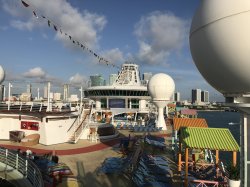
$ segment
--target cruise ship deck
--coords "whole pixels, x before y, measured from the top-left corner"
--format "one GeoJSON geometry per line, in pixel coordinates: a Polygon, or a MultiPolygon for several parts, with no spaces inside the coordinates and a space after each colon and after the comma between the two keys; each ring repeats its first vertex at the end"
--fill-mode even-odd
{"type": "MultiPolygon", "coordinates": [[[[120,136],[114,139],[98,142],[92,142],[88,140],[80,140],[75,144],[66,143],[46,146],[39,144],[32,146],[23,147],[19,143],[2,140],[0,142],[0,146],[5,147],[11,149],[20,149],[24,151],[28,149],[38,154],[42,154],[49,153],[55,154],[59,156],[59,162],[63,162],[69,166],[73,173],[73,175],[69,177],[77,181],[84,186],[131,186],[133,185],[131,181],[126,175],[119,176],[110,175],[98,174],[98,169],[102,164],[106,158],[113,157],[121,157],[122,155],[119,145],[121,138],[126,137],[130,134],[131,137],[138,136],[136,137],[141,137],[144,133],[141,132],[135,133],[128,130],[119,130],[120,136]]],[[[167,146],[169,144],[169,151],[167,147],[166,156],[171,159],[173,156],[170,150],[170,142],[172,129],[168,127],[168,131],[156,132],[155,131],[155,135],[160,136],[165,138],[167,146]]]]}

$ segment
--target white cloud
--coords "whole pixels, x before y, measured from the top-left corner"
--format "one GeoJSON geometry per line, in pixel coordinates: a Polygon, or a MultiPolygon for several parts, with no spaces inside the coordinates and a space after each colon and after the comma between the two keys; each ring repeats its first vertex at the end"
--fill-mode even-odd
{"type": "Polygon", "coordinates": [[[69,80],[70,84],[77,86],[85,84],[87,80],[87,78],[83,76],[78,73],[77,73],[71,77],[70,78],[69,80]]]}
{"type": "MultiPolygon", "coordinates": [[[[61,30],[69,34],[76,40],[83,43],[91,48],[98,47],[98,41],[100,37],[98,33],[103,30],[107,22],[106,18],[104,16],[93,13],[86,11],[80,12],[75,8],[70,5],[66,0],[43,0],[45,1],[37,0],[32,0],[29,7],[25,8],[26,14],[29,13],[29,17],[23,16],[21,18],[26,20],[12,20],[11,22],[11,26],[18,29],[23,30],[31,30],[37,27],[48,27],[46,19],[40,18],[39,17],[39,21],[33,16],[32,11],[34,8],[38,16],[44,15],[47,18],[53,22],[62,27],[61,30]]],[[[24,15],[22,14],[24,8],[20,8],[21,4],[22,3],[18,2],[19,5],[17,9],[11,5],[15,2],[7,1],[3,1],[3,9],[14,17],[18,17],[20,19],[20,15],[24,15]],[[21,9],[18,11],[18,8],[21,9]]],[[[60,40],[68,47],[73,47],[72,43],[67,36],[63,35],[58,31],[56,34],[56,39],[60,40]]],[[[51,29],[53,29],[53,25],[51,25],[51,29]]]]}
{"type": "Polygon", "coordinates": [[[25,9],[24,5],[23,7],[21,1],[6,0],[2,0],[2,7],[4,11],[8,12],[11,16],[16,17],[27,17],[25,18],[29,17],[29,12],[26,10],[25,9]],[[20,7],[21,5],[21,9],[20,7]]]}
{"type": "Polygon", "coordinates": [[[29,78],[37,78],[44,79],[47,75],[44,70],[40,67],[36,67],[34,68],[33,68],[24,73],[23,74],[24,77],[29,78]]]}
{"type": "Polygon", "coordinates": [[[170,13],[163,13],[158,11],[152,13],[147,16],[141,18],[139,22],[136,24],[134,32],[137,38],[139,46],[139,50],[137,56],[138,59],[142,62],[150,64],[158,64],[162,63],[167,62],[167,59],[171,53],[175,50],[180,50],[184,44],[184,40],[187,35],[187,23],[185,20],[181,19],[170,13]]]}
{"type": "Polygon", "coordinates": [[[34,25],[32,21],[25,22],[18,20],[12,20],[10,23],[11,26],[17,29],[22,30],[27,30],[31,31],[33,29],[34,25]]]}
{"type": "Polygon", "coordinates": [[[107,51],[103,51],[102,54],[102,56],[108,60],[112,63],[115,64],[119,63],[124,62],[124,56],[122,51],[119,50],[121,49],[115,48],[107,51]]]}

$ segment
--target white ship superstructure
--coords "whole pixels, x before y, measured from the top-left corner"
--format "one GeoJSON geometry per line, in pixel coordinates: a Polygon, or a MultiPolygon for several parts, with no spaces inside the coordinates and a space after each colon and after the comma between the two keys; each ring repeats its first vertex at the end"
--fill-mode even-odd
{"type": "MultiPolygon", "coordinates": [[[[87,139],[91,128],[97,128],[104,123],[110,123],[114,125],[114,116],[120,114],[125,114],[126,116],[130,116],[130,122],[136,123],[138,119],[142,122],[144,117],[149,114],[150,104],[150,98],[146,84],[142,84],[138,67],[138,65],[129,63],[124,63],[112,85],[106,86],[94,86],[90,87],[84,91],[87,101],[91,100],[91,102],[83,104],[81,99],[81,103],[74,103],[74,107],[71,103],[62,103],[69,101],[58,102],[53,100],[48,93],[48,99],[40,102],[23,102],[19,101],[15,102],[9,100],[5,103],[0,104],[0,138],[9,140],[12,131],[22,132],[26,135],[39,134],[39,143],[46,145],[50,145],[64,143],[66,142],[75,143],[80,139],[87,139]]],[[[48,83],[47,92],[50,93],[50,83],[48,83]]],[[[64,86],[64,93],[67,92],[68,88],[64,86]]]]}
{"type": "Polygon", "coordinates": [[[47,110],[48,107],[41,104],[35,104],[31,102],[27,104],[14,103],[9,107],[5,104],[0,104],[0,135],[1,139],[10,140],[10,133],[14,131],[19,131],[24,132],[25,136],[32,134],[39,134],[40,136],[39,143],[46,145],[50,145],[68,142],[76,143],[82,136],[87,136],[88,130],[88,124],[90,109],[81,107],[79,106],[77,110],[71,110],[69,106],[61,106],[63,105],[52,106],[50,111],[47,110]],[[86,132],[86,135],[83,133],[86,132]]]}
{"type": "Polygon", "coordinates": [[[137,64],[126,63],[122,65],[121,71],[119,71],[117,78],[112,85],[104,86],[94,86],[87,88],[84,92],[86,97],[90,98],[94,101],[96,110],[110,110],[113,114],[121,112],[125,112],[148,111],[149,109],[149,103],[150,97],[147,90],[147,86],[141,82],[139,68],[137,64]]]}

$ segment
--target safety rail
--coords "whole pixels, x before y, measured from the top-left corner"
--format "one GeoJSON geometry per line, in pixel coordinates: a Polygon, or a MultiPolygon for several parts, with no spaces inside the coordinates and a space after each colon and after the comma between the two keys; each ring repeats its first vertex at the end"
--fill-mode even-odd
{"type": "Polygon", "coordinates": [[[194,186],[198,187],[206,187],[210,186],[214,187],[218,187],[220,183],[218,181],[214,181],[200,180],[193,180],[189,181],[189,183],[190,185],[188,186],[196,185],[194,186]]]}
{"type": "Polygon", "coordinates": [[[82,133],[86,128],[88,123],[87,118],[90,113],[89,109],[84,109],[84,107],[83,106],[81,113],[83,115],[79,115],[78,117],[73,123],[67,132],[68,133],[69,141],[69,142],[74,143],[76,143],[79,139],[82,133]]]}
{"type": "MultiPolygon", "coordinates": [[[[17,111],[23,111],[42,112],[46,111],[46,106],[44,106],[41,104],[33,104],[33,103],[28,105],[21,103],[20,104],[12,105],[11,104],[9,110],[14,111],[12,110],[17,111]]],[[[0,110],[6,110],[7,112],[8,108],[8,105],[4,104],[1,104],[0,106],[0,110]]]]}
{"type": "Polygon", "coordinates": [[[189,181],[188,182],[188,186],[192,187],[196,186],[194,187],[220,187],[218,186],[228,187],[228,182],[225,182],[229,180],[222,181],[218,182],[220,181],[215,181],[199,180],[191,180],[189,181]]]}
{"type": "MultiPolygon", "coordinates": [[[[27,111],[34,112],[48,112],[47,107],[47,103],[41,102],[26,102],[14,101],[16,102],[11,102],[10,105],[9,105],[5,103],[0,103],[0,110],[5,111],[18,111],[29,112],[27,111]]],[[[59,104],[58,106],[53,104],[52,106],[51,104],[51,111],[49,112],[65,112],[72,111],[71,105],[71,103],[67,103],[71,106],[61,106],[59,108],[59,104]]]]}
{"type": "Polygon", "coordinates": [[[36,165],[30,160],[29,159],[22,156],[15,152],[4,148],[0,148],[0,162],[6,164],[6,169],[8,165],[9,166],[15,169],[19,172],[30,182],[33,187],[44,187],[44,184],[42,176],[40,171],[36,165]]]}

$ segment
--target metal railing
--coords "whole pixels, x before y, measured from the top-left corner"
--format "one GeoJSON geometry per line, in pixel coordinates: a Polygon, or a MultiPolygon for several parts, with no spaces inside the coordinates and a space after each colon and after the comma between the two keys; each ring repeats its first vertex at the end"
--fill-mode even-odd
{"type": "Polygon", "coordinates": [[[70,142],[75,143],[78,141],[81,135],[86,128],[88,123],[88,119],[87,119],[90,113],[90,110],[88,109],[84,109],[84,106],[81,111],[79,116],[78,117],[73,123],[67,132],[68,136],[70,142]]]}
{"type": "Polygon", "coordinates": [[[6,164],[6,169],[8,165],[9,166],[15,169],[23,175],[30,183],[33,187],[44,187],[44,184],[42,176],[40,171],[36,165],[30,160],[22,156],[15,152],[4,148],[0,148],[0,162],[6,164]]]}

